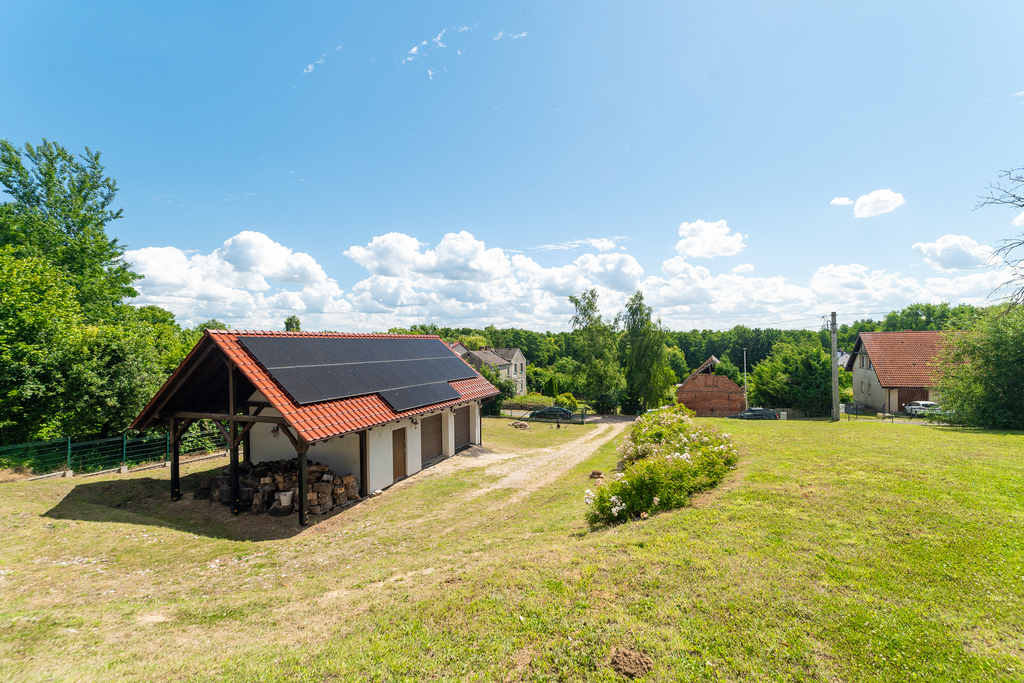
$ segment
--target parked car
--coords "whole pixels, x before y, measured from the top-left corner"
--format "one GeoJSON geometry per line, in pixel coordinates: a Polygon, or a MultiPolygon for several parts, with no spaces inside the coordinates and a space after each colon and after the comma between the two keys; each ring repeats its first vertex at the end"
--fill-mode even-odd
{"type": "Polygon", "coordinates": [[[939,406],[936,402],[928,401],[915,401],[908,403],[905,407],[905,411],[908,416],[919,416],[923,414],[937,411],[939,406]]]}
{"type": "Polygon", "coordinates": [[[535,419],[547,419],[554,420],[559,419],[564,420],[571,419],[573,412],[567,408],[556,406],[550,406],[530,413],[527,417],[535,419]]]}
{"type": "Polygon", "coordinates": [[[738,414],[727,416],[728,418],[735,419],[769,420],[773,419],[776,420],[780,419],[778,414],[772,409],[761,408],[750,408],[738,414]]]}

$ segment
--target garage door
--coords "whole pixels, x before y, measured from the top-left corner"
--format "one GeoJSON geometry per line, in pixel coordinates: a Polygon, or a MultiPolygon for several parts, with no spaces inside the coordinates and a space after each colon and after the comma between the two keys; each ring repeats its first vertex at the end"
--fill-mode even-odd
{"type": "Polygon", "coordinates": [[[421,443],[421,458],[423,462],[442,454],[442,415],[438,414],[421,419],[422,428],[421,443]]]}
{"type": "Polygon", "coordinates": [[[470,443],[470,411],[469,406],[455,410],[455,445],[456,449],[461,447],[470,443]]]}

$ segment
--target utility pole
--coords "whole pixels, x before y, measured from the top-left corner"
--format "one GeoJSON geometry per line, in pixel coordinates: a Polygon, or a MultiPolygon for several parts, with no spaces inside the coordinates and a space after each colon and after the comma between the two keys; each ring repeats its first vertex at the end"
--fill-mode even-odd
{"type": "Polygon", "coordinates": [[[747,348],[745,347],[743,348],[744,356],[744,390],[745,406],[745,410],[749,409],[748,397],[747,388],[747,348]]]}
{"type": "Polygon", "coordinates": [[[831,353],[832,375],[832,422],[839,421],[839,394],[838,371],[837,332],[836,312],[832,312],[830,329],[831,335],[831,353]]]}

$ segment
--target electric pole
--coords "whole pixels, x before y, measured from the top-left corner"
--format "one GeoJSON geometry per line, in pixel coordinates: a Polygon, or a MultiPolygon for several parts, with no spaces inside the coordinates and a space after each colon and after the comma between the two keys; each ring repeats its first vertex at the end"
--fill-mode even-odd
{"type": "Polygon", "coordinates": [[[839,408],[838,356],[837,343],[837,331],[836,312],[832,312],[830,329],[831,335],[831,353],[832,375],[832,422],[839,421],[840,417],[839,408]]]}
{"type": "Polygon", "coordinates": [[[743,348],[744,356],[744,390],[745,406],[745,410],[749,409],[748,397],[747,388],[747,360],[746,347],[743,348]]]}

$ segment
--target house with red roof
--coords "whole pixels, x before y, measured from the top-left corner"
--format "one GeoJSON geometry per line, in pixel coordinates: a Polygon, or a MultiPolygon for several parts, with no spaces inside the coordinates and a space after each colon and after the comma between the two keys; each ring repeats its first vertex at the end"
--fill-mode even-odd
{"type": "MultiPolygon", "coordinates": [[[[233,512],[239,512],[239,453],[251,464],[298,457],[299,481],[306,481],[307,459],[311,457],[337,473],[353,473],[363,496],[420,470],[425,462],[455,454],[461,448],[481,442],[481,405],[500,392],[436,336],[208,330],[130,427],[139,431],[166,425],[171,438],[171,500],[181,499],[178,458],[180,440],[190,425],[199,420],[212,420],[224,434],[229,449],[233,512]]],[[[300,524],[307,524],[306,497],[298,496],[300,524]]]]}
{"type": "Polygon", "coordinates": [[[853,399],[857,404],[882,412],[894,413],[904,411],[907,404],[913,401],[937,401],[935,371],[935,364],[942,345],[942,331],[896,331],[890,332],[860,332],[844,368],[853,374],[853,399]]]}

